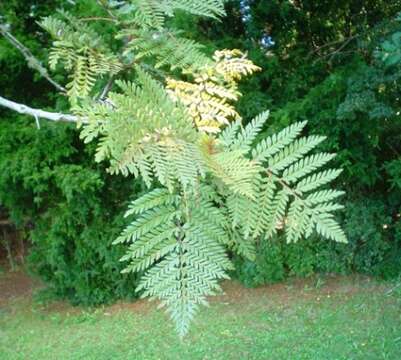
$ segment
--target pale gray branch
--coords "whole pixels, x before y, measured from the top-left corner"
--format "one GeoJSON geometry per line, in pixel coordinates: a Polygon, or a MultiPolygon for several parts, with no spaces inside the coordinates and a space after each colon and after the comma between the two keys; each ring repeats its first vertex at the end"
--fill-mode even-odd
{"type": "Polygon", "coordinates": [[[51,78],[47,70],[42,64],[31,52],[28,48],[27,48],[17,39],[9,32],[6,25],[0,23],[0,32],[16,49],[20,51],[25,58],[29,66],[37,71],[58,90],[63,93],[66,93],[66,89],[51,78]]]}
{"type": "Polygon", "coordinates": [[[19,113],[28,115],[32,116],[36,119],[40,118],[58,122],[77,122],[79,121],[84,122],[86,120],[73,115],[60,113],[50,112],[39,109],[32,108],[25,105],[14,102],[6,99],[0,96],[0,106],[10,109],[19,113]]]}

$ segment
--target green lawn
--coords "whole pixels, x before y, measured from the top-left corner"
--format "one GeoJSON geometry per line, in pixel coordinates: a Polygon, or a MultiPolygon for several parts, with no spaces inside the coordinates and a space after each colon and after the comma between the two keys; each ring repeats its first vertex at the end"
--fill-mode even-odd
{"type": "Polygon", "coordinates": [[[302,282],[298,281],[256,289],[244,289],[239,284],[229,283],[225,285],[227,294],[215,299],[210,308],[202,310],[191,330],[190,335],[182,341],[178,339],[167,317],[151,303],[122,304],[91,311],[74,308],[64,304],[40,305],[25,297],[10,301],[0,309],[0,359],[63,359],[175,359],[365,359],[401,359],[401,289],[396,283],[379,283],[363,277],[342,277],[326,279],[314,279],[302,282]]]}

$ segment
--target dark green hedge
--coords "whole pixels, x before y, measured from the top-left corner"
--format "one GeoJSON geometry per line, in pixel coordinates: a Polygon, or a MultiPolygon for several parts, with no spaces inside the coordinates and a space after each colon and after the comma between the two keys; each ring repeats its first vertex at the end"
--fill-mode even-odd
{"type": "Polygon", "coordinates": [[[122,215],[131,196],[140,190],[140,184],[130,179],[108,176],[103,168],[94,164],[92,147],[84,147],[78,138],[78,132],[67,125],[43,122],[40,131],[30,119],[23,120],[5,115],[0,123],[0,202],[9,210],[11,218],[20,228],[26,230],[31,244],[28,262],[30,269],[48,283],[55,294],[70,299],[73,303],[98,304],[124,297],[133,297],[136,280],[135,276],[120,274],[121,267],[119,260],[123,253],[123,248],[110,245],[124,226],[122,215]]]}

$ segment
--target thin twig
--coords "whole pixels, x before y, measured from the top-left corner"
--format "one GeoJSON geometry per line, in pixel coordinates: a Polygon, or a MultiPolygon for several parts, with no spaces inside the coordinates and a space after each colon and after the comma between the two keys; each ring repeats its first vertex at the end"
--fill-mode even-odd
{"type": "Polygon", "coordinates": [[[356,38],[356,34],[355,36],[352,36],[347,39],[338,49],[333,52],[334,53],[329,54],[330,56],[329,62],[332,58],[349,44],[352,40],[356,38]]]}
{"type": "Polygon", "coordinates": [[[339,40],[335,40],[324,44],[318,47],[316,47],[310,52],[308,56],[310,56],[315,53],[317,53],[322,50],[333,45],[341,44],[348,39],[341,39],[339,40]]]}
{"type": "Polygon", "coordinates": [[[79,18],[79,21],[105,21],[112,22],[116,23],[118,21],[114,18],[100,17],[88,17],[86,18],[79,18]]]}
{"type": "Polygon", "coordinates": [[[316,49],[309,54],[310,57],[313,53],[318,52],[323,49],[331,46],[337,44],[341,44],[337,49],[319,57],[313,62],[314,64],[320,61],[325,58],[329,57],[330,62],[333,58],[335,56],[339,53],[353,40],[361,36],[363,34],[356,34],[345,39],[331,42],[321,46],[316,49]]]}
{"type": "Polygon", "coordinates": [[[115,76],[111,75],[107,83],[103,89],[101,93],[98,98],[100,100],[105,100],[107,96],[113,85],[114,81],[114,77],[115,76]]]}
{"type": "Polygon", "coordinates": [[[0,24],[0,33],[4,36],[6,40],[18,50],[20,51],[25,58],[28,64],[28,66],[36,70],[48,81],[59,91],[65,94],[67,92],[65,88],[52,79],[49,74],[48,71],[36,57],[32,54],[30,50],[26,47],[8,31],[6,26],[4,24],[0,24]]]}

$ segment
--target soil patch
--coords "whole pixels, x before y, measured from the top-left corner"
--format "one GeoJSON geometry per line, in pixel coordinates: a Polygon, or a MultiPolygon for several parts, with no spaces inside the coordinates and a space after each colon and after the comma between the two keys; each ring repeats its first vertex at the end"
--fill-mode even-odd
{"type": "Polygon", "coordinates": [[[22,271],[18,270],[19,271],[7,272],[0,275],[0,307],[2,307],[12,300],[18,298],[30,298],[34,290],[38,289],[44,285],[38,280],[32,278],[22,271]]]}
{"type": "MultiPolygon", "coordinates": [[[[267,303],[279,303],[285,305],[289,304],[294,298],[309,300],[321,296],[331,296],[345,299],[353,295],[362,291],[367,292],[380,290],[384,290],[385,286],[377,283],[368,277],[359,275],[347,276],[334,276],[317,277],[317,276],[306,279],[294,279],[281,283],[262,286],[255,288],[246,288],[237,281],[223,281],[222,286],[224,293],[221,295],[209,298],[210,303],[241,304],[246,304],[254,302],[257,299],[265,298],[267,303]]],[[[29,276],[21,270],[17,271],[0,274],[0,308],[6,306],[14,299],[23,299],[31,302],[33,290],[34,291],[44,286],[40,281],[29,276]]],[[[157,302],[151,302],[146,299],[131,302],[119,301],[112,305],[103,308],[106,313],[111,315],[126,310],[138,313],[146,313],[157,306],[157,302]]],[[[72,306],[64,301],[55,301],[45,306],[43,310],[47,313],[60,312],[79,312],[81,308],[72,306]]]]}

